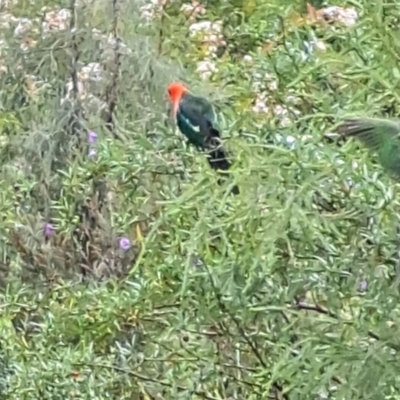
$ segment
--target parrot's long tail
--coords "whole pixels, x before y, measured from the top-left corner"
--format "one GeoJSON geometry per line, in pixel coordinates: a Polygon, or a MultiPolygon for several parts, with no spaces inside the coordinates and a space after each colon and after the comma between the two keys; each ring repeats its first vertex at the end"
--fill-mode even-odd
{"type": "MultiPolygon", "coordinates": [[[[213,127],[211,123],[208,122],[208,127],[207,125],[209,135],[207,141],[207,159],[211,168],[215,170],[227,170],[231,167],[231,163],[229,162],[227,153],[223,148],[220,138],[220,134],[218,130],[213,127]]],[[[232,189],[232,193],[236,195],[240,193],[238,186],[235,185],[232,189]]],[[[223,180],[218,180],[219,184],[222,184],[223,180]]]]}
{"type": "Polygon", "coordinates": [[[214,170],[227,170],[231,167],[231,163],[228,160],[225,152],[223,148],[221,147],[219,148],[214,148],[210,149],[207,153],[207,158],[210,165],[214,170]]]}

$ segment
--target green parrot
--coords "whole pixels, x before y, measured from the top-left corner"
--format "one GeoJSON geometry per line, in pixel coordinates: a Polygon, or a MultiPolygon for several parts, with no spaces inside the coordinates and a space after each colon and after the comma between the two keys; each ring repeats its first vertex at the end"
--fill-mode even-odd
{"type": "Polygon", "coordinates": [[[377,153],[379,161],[388,173],[400,179],[400,120],[393,120],[373,118],[361,118],[357,119],[349,119],[344,121],[337,129],[338,133],[345,137],[355,137],[367,147],[371,150],[377,153]]]}
{"type": "MultiPolygon", "coordinates": [[[[189,92],[185,85],[179,82],[173,82],[168,87],[168,93],[173,109],[173,116],[181,132],[188,140],[193,145],[198,149],[205,152],[208,162],[212,169],[217,170],[227,170],[231,167],[226,150],[222,147],[221,136],[217,128],[214,126],[216,119],[215,113],[211,104],[204,98],[195,96],[189,92]]],[[[239,194],[239,190],[236,185],[231,191],[235,194],[239,194]]]]}

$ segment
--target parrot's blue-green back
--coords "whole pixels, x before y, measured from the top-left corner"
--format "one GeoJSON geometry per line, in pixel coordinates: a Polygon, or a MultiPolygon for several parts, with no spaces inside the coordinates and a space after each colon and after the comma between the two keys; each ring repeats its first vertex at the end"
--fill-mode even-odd
{"type": "Polygon", "coordinates": [[[177,113],[177,124],[180,130],[195,147],[204,148],[206,144],[205,142],[209,134],[207,126],[213,126],[215,122],[215,114],[211,104],[205,98],[193,96],[189,93],[185,93],[181,99],[177,113]]]}
{"type": "MultiPolygon", "coordinates": [[[[181,98],[177,112],[176,117],[178,127],[182,134],[185,135],[189,142],[197,148],[205,151],[208,162],[211,167],[216,170],[228,170],[231,165],[228,159],[228,154],[222,146],[219,130],[215,127],[216,117],[212,106],[205,98],[194,96],[186,91],[181,98]]],[[[239,194],[239,190],[237,186],[232,187],[232,193],[239,194]]]]}

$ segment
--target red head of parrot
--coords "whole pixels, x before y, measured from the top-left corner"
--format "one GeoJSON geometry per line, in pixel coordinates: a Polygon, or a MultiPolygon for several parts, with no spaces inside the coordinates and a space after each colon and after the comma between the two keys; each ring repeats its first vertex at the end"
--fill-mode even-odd
{"type": "Polygon", "coordinates": [[[179,82],[172,82],[168,87],[168,94],[173,107],[173,115],[175,118],[179,107],[179,104],[184,94],[188,92],[188,91],[187,87],[183,84],[179,82]]]}

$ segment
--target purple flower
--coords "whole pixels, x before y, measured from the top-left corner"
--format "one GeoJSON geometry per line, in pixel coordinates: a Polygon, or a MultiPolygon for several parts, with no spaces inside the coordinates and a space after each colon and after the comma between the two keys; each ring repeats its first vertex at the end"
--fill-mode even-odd
{"type": "Polygon", "coordinates": [[[198,257],[196,256],[192,256],[191,262],[192,260],[192,265],[197,268],[200,268],[204,264],[202,260],[198,257]]]}
{"type": "Polygon", "coordinates": [[[359,285],[360,292],[361,291],[366,291],[367,289],[367,287],[368,285],[366,280],[362,280],[359,285]]]}
{"type": "Polygon", "coordinates": [[[97,138],[97,133],[93,131],[89,131],[88,134],[88,141],[90,144],[94,144],[96,142],[97,138]]]}
{"type": "Polygon", "coordinates": [[[46,223],[44,227],[44,233],[45,237],[48,237],[52,235],[53,231],[53,225],[50,223],[46,223]]]}
{"type": "Polygon", "coordinates": [[[90,150],[89,148],[88,157],[91,159],[95,158],[97,156],[97,152],[96,149],[91,148],[90,150]]]}
{"type": "Polygon", "coordinates": [[[130,240],[129,239],[125,237],[121,237],[119,240],[119,248],[125,251],[129,249],[131,246],[130,240]]]}

